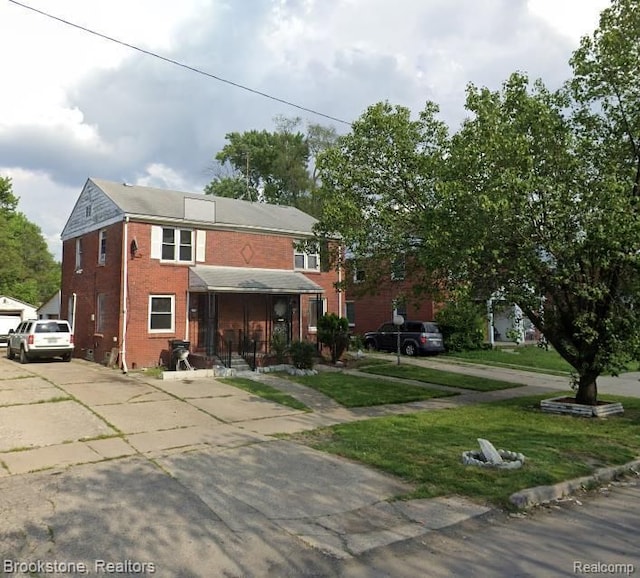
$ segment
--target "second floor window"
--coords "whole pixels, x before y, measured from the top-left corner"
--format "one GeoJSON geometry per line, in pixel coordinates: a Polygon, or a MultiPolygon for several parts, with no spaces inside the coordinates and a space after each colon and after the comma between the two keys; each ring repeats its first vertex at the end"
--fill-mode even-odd
{"type": "Polygon", "coordinates": [[[82,238],[77,238],[75,244],[75,267],[76,271],[81,270],[82,268],[82,238]]]}
{"type": "Polygon", "coordinates": [[[106,234],[106,230],[101,230],[99,234],[99,253],[98,260],[99,264],[104,265],[106,262],[106,245],[107,239],[106,234]]]}
{"type": "Polygon", "coordinates": [[[166,261],[193,262],[193,231],[186,229],[177,229],[164,227],[162,230],[162,260],[166,261]]]}
{"type": "Polygon", "coordinates": [[[294,268],[297,269],[308,270],[312,270],[316,271],[320,270],[320,257],[318,252],[312,253],[303,252],[298,250],[299,249],[294,249],[294,268]]]}

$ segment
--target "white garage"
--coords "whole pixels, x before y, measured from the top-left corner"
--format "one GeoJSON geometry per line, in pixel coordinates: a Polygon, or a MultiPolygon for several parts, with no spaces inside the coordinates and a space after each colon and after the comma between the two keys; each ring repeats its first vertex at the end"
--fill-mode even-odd
{"type": "Polygon", "coordinates": [[[25,319],[32,319],[36,318],[37,309],[33,306],[13,298],[0,295],[0,345],[4,345],[6,341],[6,336],[11,329],[15,329],[20,322],[25,319]]]}

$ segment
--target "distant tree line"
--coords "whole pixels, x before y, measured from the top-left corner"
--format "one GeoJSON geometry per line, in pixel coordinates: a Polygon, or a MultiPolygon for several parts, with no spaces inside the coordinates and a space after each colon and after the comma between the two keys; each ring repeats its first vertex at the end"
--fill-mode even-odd
{"type": "Polygon", "coordinates": [[[10,177],[0,177],[0,294],[15,298],[36,306],[41,304],[55,293],[60,288],[60,265],[50,253],[40,228],[28,220],[25,215],[17,210],[19,199],[13,194],[12,183],[10,177]]]}

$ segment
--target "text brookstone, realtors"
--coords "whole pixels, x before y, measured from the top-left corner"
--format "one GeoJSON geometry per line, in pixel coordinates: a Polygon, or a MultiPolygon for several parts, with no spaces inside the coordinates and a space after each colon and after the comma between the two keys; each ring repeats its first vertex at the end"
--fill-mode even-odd
{"type": "Polygon", "coordinates": [[[156,570],[155,564],[151,562],[142,562],[130,560],[114,561],[107,561],[99,559],[94,560],[93,565],[83,562],[47,561],[42,560],[30,561],[8,560],[4,559],[2,566],[3,572],[7,574],[20,573],[88,574],[92,571],[97,574],[117,574],[121,573],[136,574],[154,574],[156,570]]]}

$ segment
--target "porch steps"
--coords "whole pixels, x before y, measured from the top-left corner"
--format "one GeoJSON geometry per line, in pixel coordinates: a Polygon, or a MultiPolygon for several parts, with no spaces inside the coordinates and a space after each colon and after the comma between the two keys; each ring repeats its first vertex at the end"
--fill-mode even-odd
{"type": "Polygon", "coordinates": [[[243,357],[236,353],[232,353],[231,360],[231,369],[234,369],[239,372],[242,371],[251,371],[250,366],[246,362],[243,357]]]}

